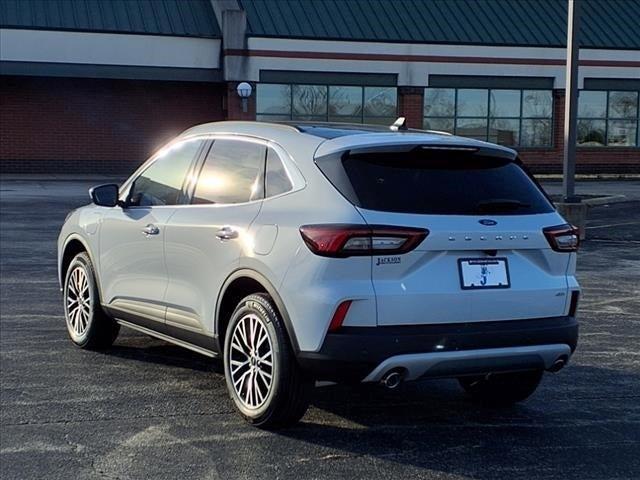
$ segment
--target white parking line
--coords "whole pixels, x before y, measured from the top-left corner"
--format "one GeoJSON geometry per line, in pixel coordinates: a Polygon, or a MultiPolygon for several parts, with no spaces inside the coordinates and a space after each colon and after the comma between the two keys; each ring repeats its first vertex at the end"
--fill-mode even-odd
{"type": "Polygon", "coordinates": [[[610,224],[606,225],[594,226],[586,227],[586,229],[591,229],[604,228],[620,226],[631,225],[640,225],[640,222],[625,222],[627,223],[610,224]]]}

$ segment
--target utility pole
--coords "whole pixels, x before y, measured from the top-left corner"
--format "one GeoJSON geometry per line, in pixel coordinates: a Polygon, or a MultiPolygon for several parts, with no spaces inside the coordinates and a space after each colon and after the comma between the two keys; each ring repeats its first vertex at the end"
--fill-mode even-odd
{"type": "Polygon", "coordinates": [[[581,202],[580,198],[575,194],[575,179],[577,128],[578,85],[579,47],[579,29],[580,11],[582,0],[568,0],[566,78],[565,105],[564,144],[563,169],[563,200],[556,204],[557,210],[567,221],[579,229],[580,240],[584,240],[586,236],[586,227],[587,205],[581,202]]]}
{"type": "Polygon", "coordinates": [[[564,124],[563,180],[563,202],[574,203],[579,201],[575,194],[575,174],[577,130],[578,85],[580,12],[582,0],[568,0],[566,63],[565,115],[564,124]]]}

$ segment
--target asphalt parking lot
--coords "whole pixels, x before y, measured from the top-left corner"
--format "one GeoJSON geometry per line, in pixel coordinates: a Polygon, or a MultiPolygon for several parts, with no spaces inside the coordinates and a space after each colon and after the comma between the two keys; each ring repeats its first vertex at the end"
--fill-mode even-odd
{"type": "Polygon", "coordinates": [[[13,179],[1,183],[0,375],[0,475],[4,480],[38,478],[56,479],[285,478],[413,478],[640,479],[640,199],[591,209],[589,219],[589,238],[579,255],[579,278],[584,290],[580,311],[582,339],[570,365],[558,374],[546,376],[539,391],[525,404],[506,410],[492,410],[470,404],[453,380],[412,383],[393,393],[376,388],[333,386],[317,388],[312,406],[300,425],[274,434],[246,426],[234,412],[217,362],[123,328],[113,348],[101,354],[74,349],[66,334],[56,276],[55,239],[67,210],[87,202],[86,188],[91,181],[71,182],[22,181],[13,179]]]}

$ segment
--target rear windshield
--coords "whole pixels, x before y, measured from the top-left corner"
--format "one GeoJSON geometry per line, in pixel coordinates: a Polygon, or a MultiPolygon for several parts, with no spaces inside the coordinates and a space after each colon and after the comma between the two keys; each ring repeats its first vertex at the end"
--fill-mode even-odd
{"type": "Polygon", "coordinates": [[[339,161],[343,168],[325,168],[319,163],[320,167],[332,183],[353,203],[362,208],[380,211],[425,214],[471,215],[494,214],[516,215],[546,213],[553,211],[553,207],[538,187],[521,166],[511,160],[456,151],[435,151],[431,152],[416,152],[374,153],[343,156],[339,161]]]}

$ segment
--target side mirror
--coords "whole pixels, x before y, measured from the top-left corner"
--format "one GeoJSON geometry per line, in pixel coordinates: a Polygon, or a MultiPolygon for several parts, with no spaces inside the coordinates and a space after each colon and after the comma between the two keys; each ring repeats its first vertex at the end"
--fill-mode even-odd
{"type": "Polygon", "coordinates": [[[94,204],[98,206],[111,207],[117,206],[119,203],[118,195],[119,191],[118,185],[114,184],[104,184],[91,188],[89,191],[91,198],[94,204]]]}

